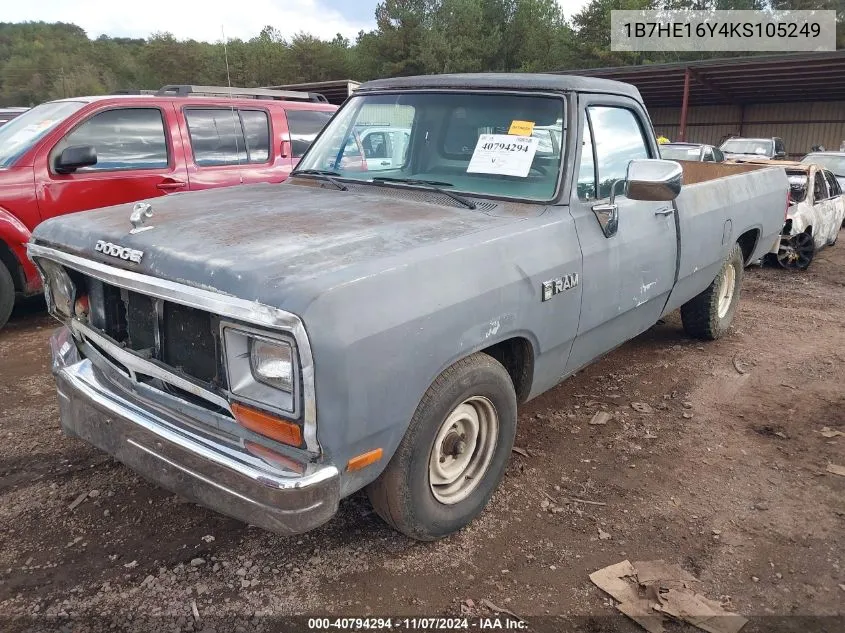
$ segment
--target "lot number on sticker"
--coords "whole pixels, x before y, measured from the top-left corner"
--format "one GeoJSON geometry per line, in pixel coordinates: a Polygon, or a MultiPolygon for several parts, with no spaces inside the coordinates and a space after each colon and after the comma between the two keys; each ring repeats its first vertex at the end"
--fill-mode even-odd
{"type": "Polygon", "coordinates": [[[527,177],[539,144],[539,139],[535,138],[500,134],[481,134],[467,169],[467,173],[477,173],[527,177]]]}
{"type": "Polygon", "coordinates": [[[528,136],[532,135],[534,127],[534,122],[518,120],[513,120],[508,132],[509,135],[528,136]]]}

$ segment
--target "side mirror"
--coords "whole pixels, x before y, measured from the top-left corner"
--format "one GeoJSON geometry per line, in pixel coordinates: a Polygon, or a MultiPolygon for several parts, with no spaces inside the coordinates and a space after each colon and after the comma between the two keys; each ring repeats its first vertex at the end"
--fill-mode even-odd
{"type": "Polygon", "coordinates": [[[683,169],[678,162],[659,159],[635,159],[630,161],[627,172],[625,194],[629,199],[643,201],[672,201],[678,196],[681,190],[683,169]]]}
{"type": "Polygon", "coordinates": [[[97,155],[94,146],[72,146],[64,149],[55,161],[55,171],[60,174],[67,174],[72,173],[78,169],[83,167],[94,166],[97,162],[97,155]]]}
{"type": "Polygon", "coordinates": [[[781,151],[783,150],[776,152],[775,157],[775,158],[780,159],[787,157],[785,151],[781,151]]]}

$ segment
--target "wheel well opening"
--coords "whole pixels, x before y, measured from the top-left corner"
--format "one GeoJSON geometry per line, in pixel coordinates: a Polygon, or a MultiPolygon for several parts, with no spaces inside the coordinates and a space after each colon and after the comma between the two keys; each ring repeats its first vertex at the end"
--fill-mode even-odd
{"type": "Polygon", "coordinates": [[[759,237],[759,231],[756,229],[752,229],[743,234],[738,238],[737,242],[742,250],[744,263],[748,264],[752,256],[759,237]]]}
{"type": "Polygon", "coordinates": [[[14,284],[15,292],[24,292],[24,283],[22,270],[17,259],[9,247],[2,241],[0,241],[0,261],[7,269],[11,274],[14,284]]]}
{"type": "Polygon", "coordinates": [[[533,377],[533,365],[534,359],[532,347],[528,339],[517,337],[502,341],[481,351],[491,356],[501,363],[507,370],[513,383],[518,400],[523,403],[529,394],[533,377]]]}

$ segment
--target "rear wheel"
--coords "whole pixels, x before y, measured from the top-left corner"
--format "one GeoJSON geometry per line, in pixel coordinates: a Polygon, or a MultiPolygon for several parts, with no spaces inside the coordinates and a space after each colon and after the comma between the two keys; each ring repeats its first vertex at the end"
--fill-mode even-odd
{"type": "Polygon", "coordinates": [[[441,374],[423,396],[404,437],[385,470],[367,489],[374,510],[392,527],[415,539],[428,541],[443,537],[466,526],[483,510],[502,478],[512,449],[516,426],[516,396],[510,376],[500,363],[486,354],[478,353],[456,363],[441,374]]]}
{"type": "Polygon", "coordinates": [[[741,248],[737,243],[724,262],[720,271],[708,288],[681,307],[682,324],[687,334],[696,338],[711,340],[719,338],[726,333],[730,326],[740,298],[741,284],[744,272],[744,261],[741,248]]]}
{"type": "Polygon", "coordinates": [[[10,272],[3,263],[0,263],[0,329],[6,324],[11,314],[15,300],[15,293],[14,282],[10,272]]]}
{"type": "Polygon", "coordinates": [[[786,269],[793,270],[806,270],[809,266],[813,259],[815,254],[815,245],[813,237],[810,233],[804,232],[786,238],[782,238],[778,249],[777,260],[780,266],[786,269]]]}

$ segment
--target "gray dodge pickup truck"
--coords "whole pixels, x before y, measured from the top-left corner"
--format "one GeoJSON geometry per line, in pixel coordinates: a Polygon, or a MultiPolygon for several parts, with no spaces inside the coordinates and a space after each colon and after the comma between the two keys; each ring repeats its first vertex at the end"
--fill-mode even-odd
{"type": "Polygon", "coordinates": [[[63,324],[51,341],[63,428],[173,492],[247,522],[284,535],[309,530],[331,519],[341,499],[366,486],[374,508],[390,525],[416,539],[433,540],[466,526],[488,503],[506,468],[515,435],[518,403],[533,398],[680,308],[684,328],[693,338],[716,339],[727,331],[736,312],[745,263],[763,257],[782,230],[789,184],[782,168],[661,160],[649,118],[636,88],[612,81],[555,75],[481,74],[384,79],[367,83],[340,109],[308,151],[288,182],[172,195],[133,206],[115,207],[52,219],[36,228],[28,253],[43,275],[49,309],[63,324]],[[371,127],[402,130],[402,146],[388,148],[396,160],[379,160],[380,151],[399,134],[361,144],[362,132],[371,127]]]}

